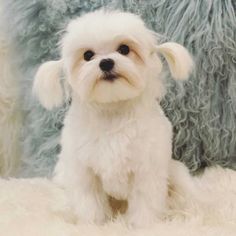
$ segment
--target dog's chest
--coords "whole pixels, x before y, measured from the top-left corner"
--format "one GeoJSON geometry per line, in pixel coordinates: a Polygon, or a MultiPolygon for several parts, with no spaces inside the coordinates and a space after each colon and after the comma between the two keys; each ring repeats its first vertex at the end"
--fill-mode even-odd
{"type": "Polygon", "coordinates": [[[88,165],[100,179],[102,183],[104,190],[110,195],[118,199],[126,199],[129,189],[131,177],[133,171],[134,149],[137,137],[137,130],[133,126],[117,131],[113,131],[109,132],[101,133],[92,141],[88,144],[86,149],[80,157],[84,158],[83,160],[87,166],[88,165]]]}
{"type": "Polygon", "coordinates": [[[119,129],[115,129],[104,131],[106,132],[101,131],[94,134],[91,131],[87,136],[89,141],[84,144],[84,148],[80,150],[80,153],[78,153],[78,157],[89,167],[93,169],[96,174],[101,175],[113,175],[116,173],[122,174],[121,173],[130,171],[132,159],[132,150],[137,138],[137,130],[134,125],[119,129]]]}

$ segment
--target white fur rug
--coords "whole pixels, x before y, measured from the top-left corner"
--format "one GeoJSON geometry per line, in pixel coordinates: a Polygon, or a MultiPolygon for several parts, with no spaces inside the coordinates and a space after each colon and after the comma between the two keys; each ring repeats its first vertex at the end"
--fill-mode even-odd
{"type": "Polygon", "coordinates": [[[47,179],[20,179],[0,180],[0,235],[5,236],[76,236],[84,235],[89,236],[116,236],[120,235],[125,236],[155,236],[168,236],[173,235],[178,236],[212,236],[236,236],[236,172],[218,167],[207,170],[202,177],[194,177],[192,180],[194,187],[198,192],[198,200],[194,197],[182,186],[175,186],[175,191],[170,194],[169,204],[171,208],[165,221],[156,223],[153,227],[144,229],[128,229],[122,221],[122,217],[112,223],[109,223],[103,226],[87,225],[75,224],[68,208],[66,198],[64,192],[47,179]]]}

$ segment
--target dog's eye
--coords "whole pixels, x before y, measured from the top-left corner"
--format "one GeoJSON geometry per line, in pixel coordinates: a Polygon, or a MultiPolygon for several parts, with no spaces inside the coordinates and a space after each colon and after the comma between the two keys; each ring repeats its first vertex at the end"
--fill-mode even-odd
{"type": "Polygon", "coordinates": [[[95,54],[93,51],[89,50],[85,52],[84,55],[84,60],[89,61],[90,61],[95,54]]]}
{"type": "Polygon", "coordinates": [[[121,54],[124,55],[128,55],[130,51],[129,47],[127,45],[123,44],[121,45],[120,45],[117,51],[121,54]]]}

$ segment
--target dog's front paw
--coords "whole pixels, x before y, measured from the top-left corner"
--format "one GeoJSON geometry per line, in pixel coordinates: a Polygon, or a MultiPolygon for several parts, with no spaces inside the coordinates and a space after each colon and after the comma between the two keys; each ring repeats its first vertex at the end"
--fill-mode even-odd
{"type": "Polygon", "coordinates": [[[144,218],[146,217],[136,216],[131,217],[127,218],[127,222],[126,220],[128,226],[132,228],[146,228],[152,225],[152,223],[153,225],[155,221],[152,217],[148,217],[144,218]]]}
{"type": "Polygon", "coordinates": [[[75,213],[78,223],[91,224],[101,224],[105,223],[105,222],[108,217],[108,213],[109,209],[104,209],[105,206],[100,204],[94,199],[89,199],[89,197],[83,201],[77,203],[74,209],[75,211],[75,213]]]}
{"type": "Polygon", "coordinates": [[[143,228],[151,226],[155,222],[157,221],[157,218],[155,214],[147,210],[138,211],[138,210],[134,212],[128,212],[126,216],[126,221],[129,227],[136,228],[143,228]]]}

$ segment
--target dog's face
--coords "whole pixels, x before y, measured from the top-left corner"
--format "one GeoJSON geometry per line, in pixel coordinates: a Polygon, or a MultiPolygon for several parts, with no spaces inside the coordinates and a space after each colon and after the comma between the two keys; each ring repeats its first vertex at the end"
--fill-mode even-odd
{"type": "Polygon", "coordinates": [[[61,60],[44,63],[37,72],[34,84],[34,91],[43,105],[49,109],[62,103],[63,99],[63,93],[59,79],[60,70],[63,70],[74,95],[84,102],[90,102],[100,104],[110,104],[130,100],[147,93],[144,92],[155,93],[155,97],[160,97],[160,92],[161,83],[154,83],[154,81],[158,82],[158,75],[161,71],[162,65],[157,53],[160,52],[166,59],[170,68],[173,77],[182,79],[187,78],[192,66],[192,61],[187,51],[181,45],[174,43],[167,43],[157,46],[155,37],[153,32],[147,29],[143,21],[137,16],[133,14],[125,12],[99,10],[85,15],[72,21],[68,26],[65,34],[61,41],[62,55],[61,60]]]}
{"type": "Polygon", "coordinates": [[[90,102],[103,103],[109,103],[118,102],[131,99],[140,95],[145,88],[151,76],[157,74],[160,70],[161,64],[158,65],[158,59],[155,52],[155,39],[151,31],[146,28],[142,20],[138,17],[129,13],[96,11],[98,12],[88,14],[71,22],[68,27],[67,32],[62,41],[62,56],[64,63],[68,80],[74,92],[78,94],[81,100],[90,102]]]}

